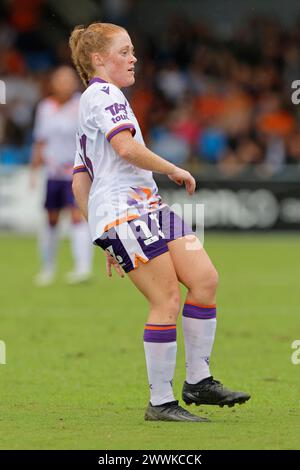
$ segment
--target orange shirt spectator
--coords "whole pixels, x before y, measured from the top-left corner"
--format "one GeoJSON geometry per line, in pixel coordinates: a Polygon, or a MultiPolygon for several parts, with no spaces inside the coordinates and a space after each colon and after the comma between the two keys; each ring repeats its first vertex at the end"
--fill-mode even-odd
{"type": "Polygon", "coordinates": [[[258,130],[263,133],[281,136],[284,137],[290,134],[294,130],[295,126],[295,118],[288,112],[284,110],[278,110],[273,112],[265,114],[258,118],[257,125],[258,130]]]}

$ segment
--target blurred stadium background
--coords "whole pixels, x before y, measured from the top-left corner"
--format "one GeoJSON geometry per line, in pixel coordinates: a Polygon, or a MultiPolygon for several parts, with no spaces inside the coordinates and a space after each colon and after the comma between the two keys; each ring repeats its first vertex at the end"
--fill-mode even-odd
{"type": "Polygon", "coordinates": [[[0,47],[1,51],[1,78],[6,84],[6,105],[1,105],[0,130],[0,155],[1,175],[0,198],[0,228],[13,228],[34,229],[41,204],[37,204],[37,196],[27,191],[27,198],[22,197],[27,184],[24,170],[30,159],[32,139],[32,125],[38,100],[49,93],[49,72],[57,65],[71,63],[68,45],[68,36],[74,24],[87,23],[96,19],[120,23],[127,27],[135,42],[139,61],[136,84],[127,94],[142,126],[147,142],[153,150],[177,164],[189,167],[198,176],[201,200],[207,204],[206,228],[269,229],[278,228],[300,229],[299,165],[300,159],[300,145],[299,106],[292,103],[292,83],[300,78],[300,21],[297,1],[289,0],[288,9],[284,2],[256,1],[242,3],[234,0],[218,1],[161,1],[159,11],[153,11],[153,2],[145,0],[128,0],[86,1],[83,9],[81,2],[32,0],[1,1],[0,47]]]}
{"type": "MultiPolygon", "coordinates": [[[[0,105],[0,220],[1,274],[2,278],[0,339],[7,343],[7,366],[0,366],[4,394],[0,400],[1,416],[6,418],[1,448],[8,448],[228,448],[300,448],[295,437],[299,431],[299,370],[290,363],[291,342],[299,336],[299,288],[300,172],[300,106],[292,102],[293,82],[300,79],[300,7],[298,1],[258,0],[162,0],[158,2],[147,0],[1,0],[0,5],[0,78],[6,85],[6,102],[0,105]],[[250,389],[258,398],[237,416],[228,411],[215,411],[216,426],[209,440],[203,430],[193,431],[193,439],[185,425],[169,439],[162,426],[141,428],[146,386],[142,347],[138,340],[141,335],[145,304],[130,288],[128,281],[122,286],[116,279],[114,287],[106,281],[102,259],[97,253],[96,282],[76,291],[59,283],[40,292],[32,286],[32,277],[38,265],[33,236],[42,220],[43,176],[36,191],[30,191],[28,167],[31,155],[33,122],[38,101],[49,93],[49,73],[58,65],[71,63],[67,37],[75,24],[86,24],[96,20],[123,24],[132,36],[138,59],[136,85],[126,92],[143,130],[147,143],[154,151],[177,164],[190,169],[199,181],[195,201],[205,203],[205,224],[208,249],[221,273],[220,297],[224,312],[215,352],[216,370],[234,386],[250,389]],[[119,384],[115,377],[110,383],[112,368],[120,374],[126,390],[118,394],[119,384]],[[128,374],[112,359],[123,354],[128,374]],[[120,289],[120,301],[112,304],[116,289],[120,289]],[[134,384],[143,377],[138,394],[134,384]],[[130,319],[119,318],[124,308],[130,319]],[[110,316],[118,316],[119,326],[110,316]],[[101,409],[100,425],[96,414],[101,409]],[[208,235],[210,229],[221,233],[208,235]]],[[[170,203],[190,202],[182,190],[157,177],[163,194],[170,203]]],[[[63,267],[70,262],[64,245],[60,255],[63,267]]],[[[187,216],[195,226],[197,216],[192,210],[187,216]]],[[[181,370],[177,385],[179,395],[184,366],[181,370]]]]}

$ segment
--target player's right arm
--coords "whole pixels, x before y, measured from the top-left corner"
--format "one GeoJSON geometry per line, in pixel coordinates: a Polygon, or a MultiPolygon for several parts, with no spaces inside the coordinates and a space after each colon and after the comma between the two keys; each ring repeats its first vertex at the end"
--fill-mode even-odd
{"type": "Polygon", "coordinates": [[[86,171],[84,172],[79,172],[74,174],[73,177],[72,188],[75,199],[77,204],[83,215],[86,220],[88,220],[88,202],[89,194],[91,186],[91,180],[89,175],[86,171]]]}
{"type": "Polygon", "coordinates": [[[123,130],[111,138],[110,142],[115,151],[124,159],[133,165],[143,169],[158,173],[165,174],[178,185],[182,185],[184,182],[188,194],[192,195],[195,191],[196,183],[192,175],[187,171],[178,167],[157,155],[146,147],[135,140],[129,130],[123,130]]]}
{"type": "MultiPolygon", "coordinates": [[[[91,180],[89,174],[85,171],[81,171],[83,172],[74,173],[73,177],[72,188],[75,199],[77,204],[83,215],[86,220],[88,220],[88,202],[89,194],[91,186],[91,180]]],[[[106,258],[106,270],[109,277],[113,276],[112,275],[112,266],[113,266],[118,275],[123,278],[124,274],[121,268],[116,260],[107,252],[105,252],[106,258]]]]}

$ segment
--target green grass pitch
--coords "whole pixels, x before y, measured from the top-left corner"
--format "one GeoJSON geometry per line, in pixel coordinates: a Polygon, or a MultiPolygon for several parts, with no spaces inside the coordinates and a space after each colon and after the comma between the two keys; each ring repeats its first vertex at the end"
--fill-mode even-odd
{"type": "MultiPolygon", "coordinates": [[[[211,364],[214,375],[228,386],[250,392],[253,398],[245,405],[232,408],[188,407],[190,411],[212,418],[210,423],[144,423],[143,415],[148,399],[148,391],[142,338],[147,306],[140,293],[135,290],[128,279],[119,279],[115,274],[111,280],[105,275],[104,258],[100,250],[96,249],[94,281],[90,284],[73,287],[64,285],[62,274],[72,266],[67,241],[62,243],[59,255],[59,275],[55,284],[47,288],[33,288],[32,279],[38,267],[35,240],[5,236],[0,236],[0,339],[6,343],[7,363],[0,365],[0,449],[7,449],[218,449],[300,449],[300,367],[291,363],[292,342],[300,338],[299,237],[278,235],[206,235],[205,245],[220,274],[217,335],[211,364]]],[[[184,354],[181,324],[179,320],[177,365],[174,383],[175,393],[179,399],[184,376],[184,354]]]]}

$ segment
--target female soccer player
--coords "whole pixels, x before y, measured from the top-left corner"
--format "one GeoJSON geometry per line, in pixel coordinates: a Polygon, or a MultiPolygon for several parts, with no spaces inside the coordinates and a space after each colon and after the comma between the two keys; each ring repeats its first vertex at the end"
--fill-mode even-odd
{"type": "Polygon", "coordinates": [[[191,414],[180,406],[174,397],[172,385],[176,359],[176,324],[180,309],[179,281],[188,289],[183,311],[183,327],[186,356],[186,380],[183,386],[182,397],[186,404],[232,405],[246,401],[251,397],[246,393],[230,391],[212,377],[209,368],[209,360],[214,340],[216,324],[216,301],[217,273],[207,254],[191,229],[161,201],[152,172],[166,174],[174,183],[184,185],[191,196],[195,190],[195,180],[189,172],[175,166],[146,148],[135,116],[121,89],[135,84],[134,71],[136,60],[131,40],[126,30],[119,26],[103,23],[96,23],[86,27],[76,27],[69,38],[73,60],[79,74],[87,88],[80,99],[78,144],[74,168],[73,189],[78,204],[89,223],[93,241],[107,252],[107,272],[111,277],[111,265],[122,276],[121,266],[149,302],[149,316],[144,332],[144,343],[150,391],[150,401],[145,413],[145,420],[186,421],[207,421],[191,414]],[[198,244],[198,250],[188,250],[192,245],[198,244]]]}
{"type": "Polygon", "coordinates": [[[31,166],[33,171],[32,180],[34,186],[34,170],[43,164],[46,169],[47,183],[45,207],[47,212],[47,223],[40,235],[40,244],[42,263],[42,269],[35,279],[37,285],[49,285],[54,279],[57,242],[57,226],[61,210],[66,208],[70,211],[72,223],[70,234],[75,267],[73,271],[68,274],[67,279],[69,283],[85,282],[91,275],[92,247],[88,227],[75,203],[72,191],[72,177],[74,157],[76,145],[77,118],[80,94],[78,92],[78,82],[76,73],[71,67],[63,66],[55,70],[50,78],[52,95],[39,103],[37,110],[33,134],[34,138],[33,155],[31,166]]]}

